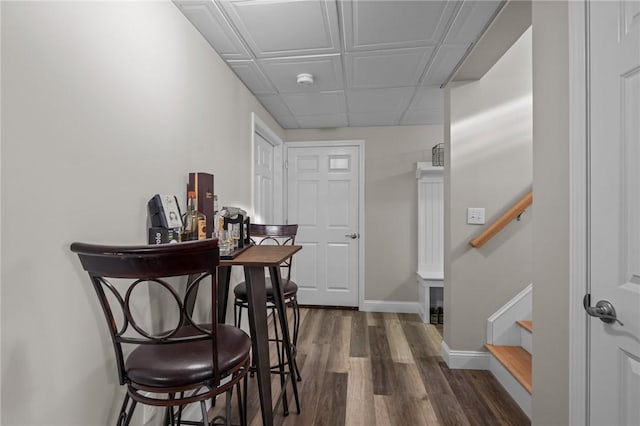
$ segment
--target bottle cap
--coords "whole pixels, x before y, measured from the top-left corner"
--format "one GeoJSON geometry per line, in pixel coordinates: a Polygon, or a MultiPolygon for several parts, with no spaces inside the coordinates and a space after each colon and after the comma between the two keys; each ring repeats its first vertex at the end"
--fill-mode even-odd
{"type": "Polygon", "coordinates": [[[188,191],[188,198],[196,198],[196,192],[194,191],[188,191]]]}

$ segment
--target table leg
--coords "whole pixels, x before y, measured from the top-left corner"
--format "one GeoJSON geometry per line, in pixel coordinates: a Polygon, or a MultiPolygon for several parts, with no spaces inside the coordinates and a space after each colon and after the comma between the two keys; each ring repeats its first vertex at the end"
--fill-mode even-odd
{"type": "Polygon", "coordinates": [[[270,267],[270,273],[271,281],[273,288],[274,300],[278,313],[279,320],[283,336],[283,342],[290,377],[298,414],[300,413],[300,405],[297,387],[297,379],[294,366],[294,361],[291,347],[291,343],[285,304],[282,286],[282,282],[280,272],[280,267],[270,267]]]}
{"type": "Polygon", "coordinates": [[[273,419],[271,385],[267,321],[265,276],[264,267],[260,266],[245,266],[244,270],[247,291],[249,324],[253,351],[257,373],[259,396],[261,407],[263,426],[273,426],[273,419]]]}
{"type": "Polygon", "coordinates": [[[218,323],[223,324],[226,322],[226,315],[229,291],[230,283],[231,270],[231,266],[219,266],[217,270],[218,276],[217,294],[218,300],[218,323]]]}

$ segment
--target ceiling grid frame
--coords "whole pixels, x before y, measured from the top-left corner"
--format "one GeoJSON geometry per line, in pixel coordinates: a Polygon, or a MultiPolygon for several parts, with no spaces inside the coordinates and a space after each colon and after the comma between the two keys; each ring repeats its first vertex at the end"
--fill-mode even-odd
{"type": "Polygon", "coordinates": [[[302,0],[172,0],[216,51],[229,45],[234,38],[250,57],[244,58],[219,52],[222,58],[279,123],[284,128],[316,128],[356,126],[442,124],[444,116],[443,87],[504,4],[503,0],[469,0],[436,2],[429,0],[302,0]],[[379,40],[380,46],[350,47],[349,37],[358,42],[368,41],[346,33],[354,30],[346,21],[351,18],[344,8],[356,8],[366,6],[370,24],[366,30],[370,40],[379,40]],[[316,84],[309,86],[296,86],[296,75],[306,67],[312,68],[316,84]],[[207,9],[211,16],[208,20],[193,14],[196,7],[207,9]],[[335,92],[341,92],[342,106],[326,101],[325,97],[339,99],[335,92]],[[438,73],[438,80],[424,86],[431,73],[438,73]],[[448,50],[449,45],[461,50],[461,40],[465,47],[463,54],[448,50]],[[428,11],[441,10],[436,21],[428,11]],[[417,55],[420,51],[411,48],[426,49],[422,61],[417,55]],[[404,22],[396,22],[389,17],[407,17],[404,22]],[[436,26],[424,28],[423,21],[436,26]],[[385,56],[386,49],[394,53],[385,56]],[[399,101],[403,109],[398,113],[399,101]],[[287,22],[296,24],[287,28],[287,22]]]}

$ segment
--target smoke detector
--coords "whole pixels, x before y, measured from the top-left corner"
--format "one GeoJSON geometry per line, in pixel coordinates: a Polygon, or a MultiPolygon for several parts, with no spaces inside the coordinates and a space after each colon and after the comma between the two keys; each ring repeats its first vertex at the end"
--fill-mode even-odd
{"type": "Polygon", "coordinates": [[[297,84],[304,86],[311,86],[314,82],[314,78],[312,74],[306,73],[301,73],[297,75],[297,84]]]}

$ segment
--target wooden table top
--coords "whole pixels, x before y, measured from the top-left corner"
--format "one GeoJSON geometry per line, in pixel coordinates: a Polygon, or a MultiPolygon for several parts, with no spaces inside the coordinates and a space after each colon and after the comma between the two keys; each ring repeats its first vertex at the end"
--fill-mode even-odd
{"type": "Polygon", "coordinates": [[[254,245],[245,250],[233,259],[220,259],[220,266],[229,266],[233,265],[250,266],[262,266],[266,267],[273,266],[277,266],[297,252],[302,249],[302,246],[296,245],[287,245],[283,246],[271,245],[254,245]]]}

